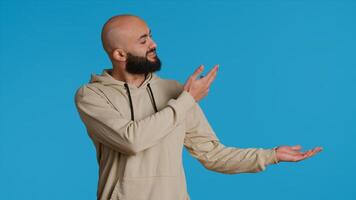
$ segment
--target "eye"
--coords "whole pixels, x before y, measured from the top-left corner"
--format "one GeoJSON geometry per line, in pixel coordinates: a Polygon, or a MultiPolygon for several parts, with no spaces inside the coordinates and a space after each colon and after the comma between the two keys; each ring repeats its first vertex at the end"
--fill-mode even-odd
{"type": "Polygon", "coordinates": [[[146,39],[143,40],[139,43],[144,44],[146,43],[146,39]]]}

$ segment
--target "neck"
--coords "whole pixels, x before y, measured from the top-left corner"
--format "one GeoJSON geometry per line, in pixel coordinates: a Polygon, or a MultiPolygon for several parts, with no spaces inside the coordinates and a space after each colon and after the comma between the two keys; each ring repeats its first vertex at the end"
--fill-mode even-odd
{"type": "Polygon", "coordinates": [[[140,87],[145,80],[146,76],[145,74],[131,74],[127,72],[121,68],[117,67],[113,67],[111,75],[114,79],[125,82],[129,84],[135,85],[136,87],[140,87]]]}

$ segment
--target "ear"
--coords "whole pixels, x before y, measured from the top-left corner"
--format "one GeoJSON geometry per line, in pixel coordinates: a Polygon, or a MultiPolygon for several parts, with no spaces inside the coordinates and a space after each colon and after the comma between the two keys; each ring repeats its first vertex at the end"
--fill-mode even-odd
{"type": "Polygon", "coordinates": [[[125,62],[127,58],[127,53],[122,49],[117,49],[113,50],[112,54],[112,58],[117,61],[121,62],[125,62]]]}

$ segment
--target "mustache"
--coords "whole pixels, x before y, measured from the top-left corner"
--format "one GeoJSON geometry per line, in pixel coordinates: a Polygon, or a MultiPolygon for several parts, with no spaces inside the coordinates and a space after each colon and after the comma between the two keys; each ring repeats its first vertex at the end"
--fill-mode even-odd
{"type": "Polygon", "coordinates": [[[146,55],[150,53],[156,53],[156,49],[154,49],[156,48],[152,49],[146,52],[146,55]]]}

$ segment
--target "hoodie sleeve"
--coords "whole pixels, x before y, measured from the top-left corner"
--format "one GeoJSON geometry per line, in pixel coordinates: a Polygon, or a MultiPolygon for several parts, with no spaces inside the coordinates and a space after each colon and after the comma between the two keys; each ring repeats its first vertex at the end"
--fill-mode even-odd
{"type": "Polygon", "coordinates": [[[214,132],[210,126],[203,112],[197,103],[193,110],[186,119],[186,135],[184,141],[184,145],[191,155],[199,160],[202,165],[207,169],[226,174],[232,174],[248,172],[257,172],[265,170],[266,166],[270,164],[274,164],[278,163],[275,150],[273,149],[251,148],[244,148],[226,147],[220,143],[214,132]]]}
{"type": "Polygon", "coordinates": [[[143,119],[134,121],[129,120],[125,118],[107,102],[105,98],[100,95],[95,89],[86,85],[77,90],[75,97],[75,103],[81,118],[85,125],[90,136],[100,142],[118,151],[126,154],[133,155],[150,147],[156,144],[167,135],[179,124],[184,122],[186,116],[186,112],[196,104],[195,100],[189,93],[184,91],[179,95],[177,99],[171,99],[166,107],[158,112],[143,119]]]}

